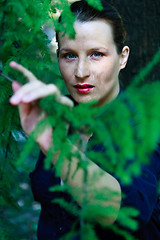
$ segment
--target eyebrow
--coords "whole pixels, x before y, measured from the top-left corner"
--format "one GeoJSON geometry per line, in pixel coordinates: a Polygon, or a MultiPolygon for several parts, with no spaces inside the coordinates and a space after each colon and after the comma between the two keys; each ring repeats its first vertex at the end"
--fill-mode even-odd
{"type": "MultiPolygon", "coordinates": [[[[88,50],[91,51],[103,51],[107,52],[110,51],[106,48],[102,47],[97,47],[99,48],[92,48],[88,50]]],[[[59,52],[63,51],[67,51],[65,52],[72,51],[76,51],[70,48],[63,48],[59,50],[61,51],[59,52]]]]}
{"type": "Polygon", "coordinates": [[[91,48],[90,51],[104,51],[108,52],[109,50],[108,49],[103,47],[98,47],[100,48],[91,48]]]}
{"type": "Polygon", "coordinates": [[[65,52],[71,51],[75,51],[73,49],[67,48],[63,48],[58,51],[62,52],[60,51],[67,51],[65,52]]]}

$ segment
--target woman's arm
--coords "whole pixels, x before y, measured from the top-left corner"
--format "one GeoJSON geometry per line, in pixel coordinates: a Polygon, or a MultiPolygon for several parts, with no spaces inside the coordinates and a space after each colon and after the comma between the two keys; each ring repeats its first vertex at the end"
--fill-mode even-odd
{"type": "MultiPolygon", "coordinates": [[[[108,173],[103,170],[93,162],[89,159],[86,159],[83,153],[81,153],[81,159],[74,157],[72,157],[71,165],[68,159],[65,159],[63,165],[61,177],[64,182],[69,171],[69,175],[66,182],[71,188],[72,195],[76,200],[81,207],[83,203],[83,197],[85,197],[87,201],[87,208],[94,207],[99,208],[100,211],[104,211],[99,215],[95,216],[97,221],[104,225],[108,225],[113,223],[116,219],[120,208],[121,200],[121,189],[119,184],[117,180],[112,176],[108,173]],[[85,184],[86,184],[84,180],[85,172],[82,168],[76,168],[80,161],[84,161],[85,158],[86,169],[87,173],[87,190],[84,194],[85,184]],[[100,198],[96,199],[99,194],[100,198]]],[[[72,149],[76,148],[74,145],[72,149]]]]}

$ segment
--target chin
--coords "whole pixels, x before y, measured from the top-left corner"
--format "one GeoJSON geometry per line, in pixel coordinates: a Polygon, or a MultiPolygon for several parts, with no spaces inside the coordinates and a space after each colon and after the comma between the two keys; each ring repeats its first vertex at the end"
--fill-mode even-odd
{"type": "Polygon", "coordinates": [[[74,98],[76,102],[81,103],[88,103],[93,101],[97,99],[92,98],[88,96],[84,96],[80,97],[79,96],[75,98],[74,98]]]}

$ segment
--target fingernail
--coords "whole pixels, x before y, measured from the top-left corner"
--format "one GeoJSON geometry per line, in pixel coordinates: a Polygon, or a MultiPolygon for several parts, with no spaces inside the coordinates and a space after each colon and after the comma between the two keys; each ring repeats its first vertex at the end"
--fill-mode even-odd
{"type": "Polygon", "coordinates": [[[9,65],[12,67],[14,67],[18,64],[16,62],[12,61],[11,61],[9,65]]]}

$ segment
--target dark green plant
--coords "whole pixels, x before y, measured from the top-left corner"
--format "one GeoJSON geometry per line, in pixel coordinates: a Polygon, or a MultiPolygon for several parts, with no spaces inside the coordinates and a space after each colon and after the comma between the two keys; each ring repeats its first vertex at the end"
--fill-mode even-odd
{"type": "MultiPolygon", "coordinates": [[[[66,156],[71,162],[73,155],[81,159],[77,169],[81,167],[84,171],[84,197],[86,193],[87,185],[86,177],[87,175],[86,157],[90,158],[104,169],[120,179],[122,183],[127,184],[131,183],[132,175],[140,175],[140,165],[148,163],[151,152],[155,149],[160,133],[160,116],[159,112],[160,98],[159,94],[160,82],[144,84],[145,77],[160,60],[160,52],[159,50],[153,59],[133,80],[131,85],[112,102],[103,107],[97,108],[91,108],[94,103],[84,104],[80,104],[72,109],[55,102],[54,97],[48,97],[40,101],[41,106],[48,114],[48,118],[39,123],[33,134],[28,139],[24,134],[20,125],[17,108],[9,105],[9,98],[12,94],[10,83],[0,77],[1,88],[0,105],[1,103],[0,116],[0,195],[0,235],[4,240],[11,239],[29,239],[29,234],[33,234],[34,230],[23,229],[17,233],[13,222],[15,211],[26,211],[25,207],[19,207],[18,200],[21,193],[19,186],[19,181],[29,181],[23,178],[23,173],[32,170],[34,162],[32,162],[37,156],[39,149],[36,145],[34,139],[47,122],[55,129],[54,134],[55,143],[53,142],[55,148],[50,148],[46,158],[46,168],[49,167],[54,153],[61,148],[61,153],[57,162],[56,173],[59,177],[61,170],[61,166],[66,156]],[[94,133],[87,147],[81,140],[79,134],[83,132],[94,133]],[[104,152],[96,152],[92,150],[95,144],[102,144],[104,148],[104,152]],[[73,152],[72,147],[75,142],[79,144],[79,148],[86,154],[82,155],[78,150],[73,152]],[[69,123],[73,131],[67,137],[66,127],[69,123]]],[[[55,54],[50,52],[48,36],[43,31],[45,24],[59,31],[64,31],[74,38],[74,31],[73,26],[74,18],[71,13],[69,8],[69,4],[67,0],[39,0],[33,1],[1,0],[0,5],[0,60],[2,64],[4,73],[23,83],[26,81],[18,72],[14,71],[9,68],[9,62],[13,60],[19,62],[29,69],[40,79],[47,83],[53,82],[63,90],[62,80],[58,70],[55,54]],[[62,24],[59,24],[55,14],[62,10],[64,11],[62,19],[62,24]]],[[[65,208],[70,209],[77,217],[81,224],[80,233],[83,240],[87,239],[96,239],[93,227],[92,220],[98,210],[103,214],[108,214],[115,209],[107,208],[105,209],[101,206],[89,206],[85,198],[84,199],[81,211],[74,206],[59,199],[53,200],[60,204],[65,208]]],[[[134,218],[138,213],[135,209],[122,208],[118,219],[124,227],[124,225],[135,231],[137,225],[134,218]]],[[[134,239],[128,233],[115,226],[111,226],[110,228],[122,235],[127,239],[134,239]]],[[[58,187],[53,187],[50,191],[69,191],[72,195],[72,190],[66,185],[58,187]]],[[[99,1],[91,0],[87,3],[101,8],[99,1]]],[[[75,234],[75,228],[74,230],[64,237],[64,239],[70,239],[71,235],[75,234]]],[[[97,193],[96,197],[98,201],[104,198],[103,194],[97,193]]],[[[27,197],[24,204],[32,204],[27,197]]],[[[108,189],[108,199],[111,195],[108,189]]],[[[24,225],[23,220],[19,223],[24,225]]]]}

